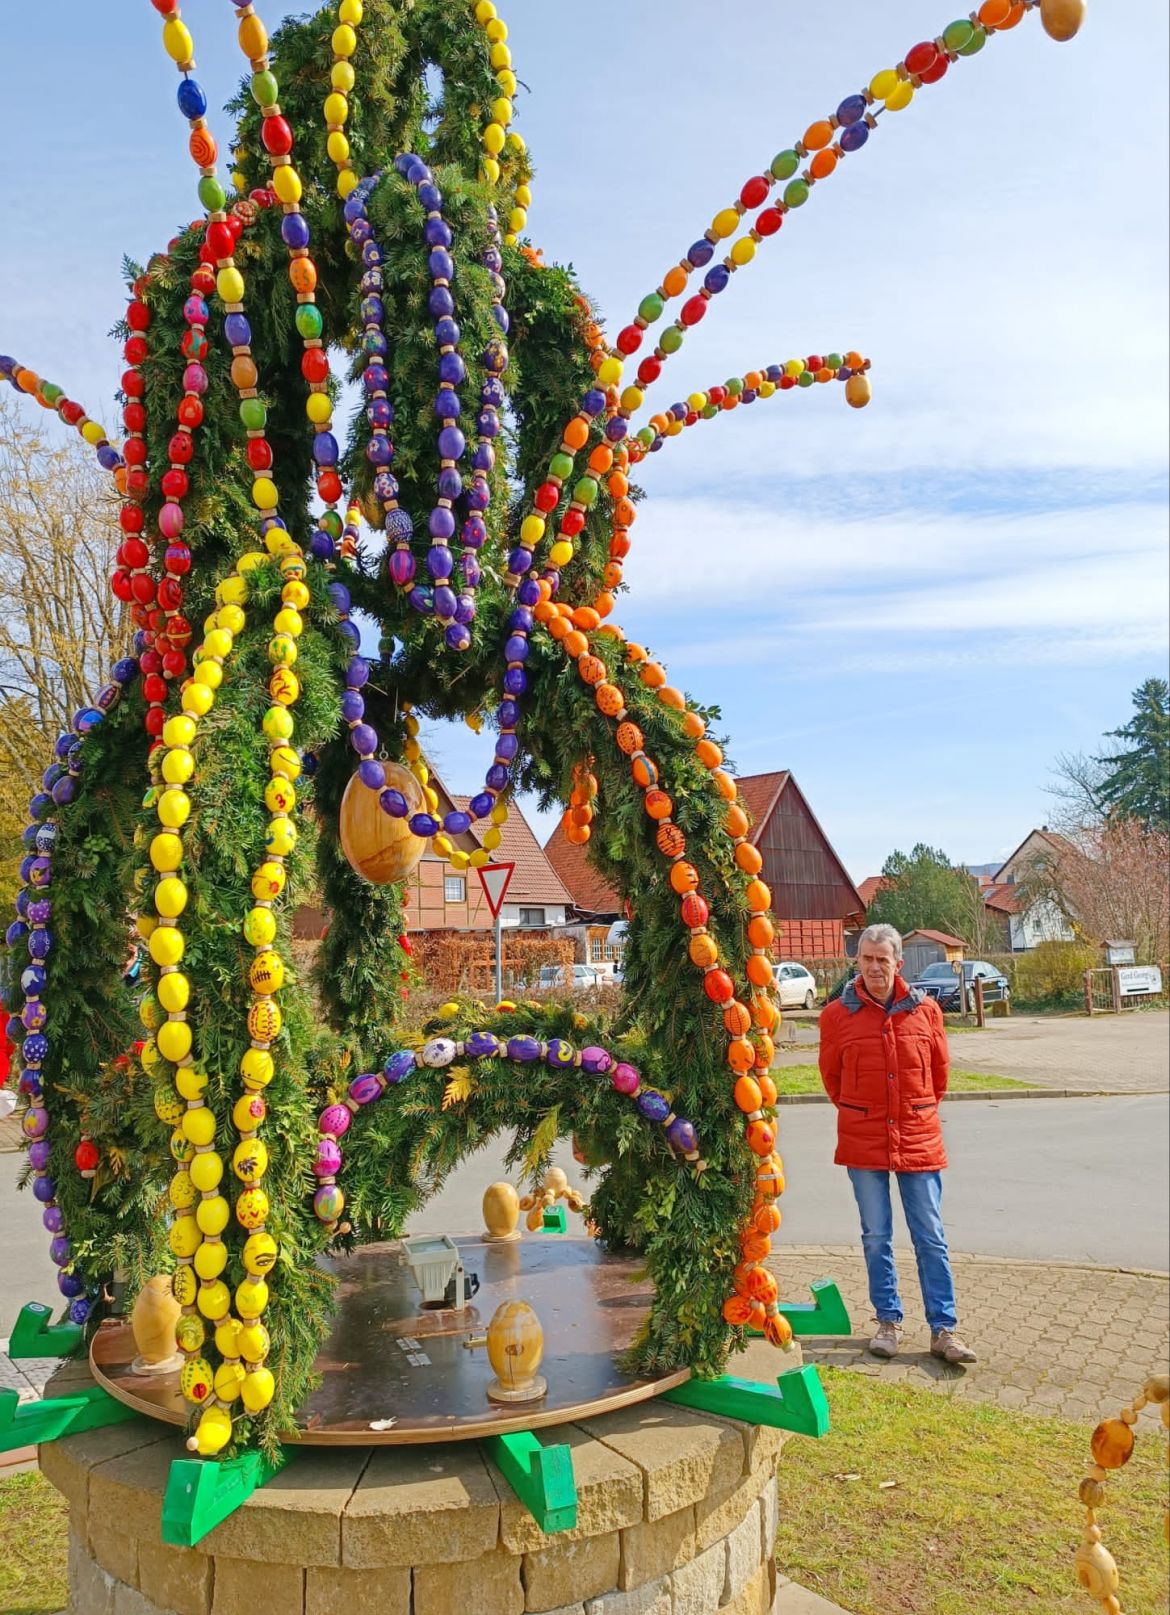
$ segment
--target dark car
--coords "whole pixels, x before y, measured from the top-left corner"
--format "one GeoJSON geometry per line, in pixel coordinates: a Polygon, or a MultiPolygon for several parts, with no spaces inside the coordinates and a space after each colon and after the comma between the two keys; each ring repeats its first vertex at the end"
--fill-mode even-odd
{"type": "MultiPolygon", "coordinates": [[[[954,962],[938,962],[928,966],[911,985],[935,999],[943,1010],[958,1010],[962,1007],[960,1003],[959,978],[954,962]]],[[[1010,995],[1010,982],[994,966],[985,961],[963,961],[961,967],[969,1004],[973,1001],[974,985],[977,980],[982,981],[984,1002],[988,1003],[1007,1000],[1010,995]]]]}

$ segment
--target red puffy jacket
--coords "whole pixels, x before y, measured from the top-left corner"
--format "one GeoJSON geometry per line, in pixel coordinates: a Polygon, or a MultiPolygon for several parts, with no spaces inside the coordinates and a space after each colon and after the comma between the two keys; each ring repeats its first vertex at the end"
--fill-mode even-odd
{"type": "Polygon", "coordinates": [[[913,989],[899,976],[889,1010],[869,996],[859,976],[852,981],[839,999],[827,1005],[820,1018],[820,1070],[823,1084],[838,1113],[837,1164],[865,1169],[905,1172],[939,1170],[947,1165],[937,1105],[947,1086],[950,1063],[943,1014],[935,1001],[913,989]]]}

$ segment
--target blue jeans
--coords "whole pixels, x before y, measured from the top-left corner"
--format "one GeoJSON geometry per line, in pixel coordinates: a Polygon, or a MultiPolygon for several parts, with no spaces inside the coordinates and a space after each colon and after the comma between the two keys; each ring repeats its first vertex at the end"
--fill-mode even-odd
{"type": "MultiPolygon", "coordinates": [[[[895,1173],[904,1212],[914,1248],[926,1318],[931,1331],[956,1328],[957,1323],[954,1288],[947,1243],[941,1219],[941,1175],[940,1171],[895,1173]]],[[[893,1226],[889,1171],[849,1168],[848,1173],[861,1217],[863,1251],[867,1268],[870,1299],[878,1320],[902,1323],[903,1315],[893,1254],[893,1226]]]]}

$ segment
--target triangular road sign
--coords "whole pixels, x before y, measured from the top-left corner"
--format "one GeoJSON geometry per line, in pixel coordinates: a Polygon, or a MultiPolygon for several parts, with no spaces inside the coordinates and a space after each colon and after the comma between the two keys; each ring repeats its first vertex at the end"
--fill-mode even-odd
{"type": "Polygon", "coordinates": [[[515,862],[502,862],[480,866],[477,871],[486,900],[493,918],[498,918],[510,882],[515,868],[515,862]]]}

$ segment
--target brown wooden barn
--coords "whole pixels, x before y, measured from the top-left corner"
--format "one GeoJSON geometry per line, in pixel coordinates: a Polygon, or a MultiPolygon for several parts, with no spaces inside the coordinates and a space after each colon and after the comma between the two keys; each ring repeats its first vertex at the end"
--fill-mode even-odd
{"type": "MultiPolygon", "coordinates": [[[[752,820],[751,839],[764,857],[763,877],[772,890],[774,913],[778,921],[778,957],[802,959],[841,958],[845,953],[845,929],[864,924],[864,903],[790,772],[781,771],[738,778],[739,799],[752,820]]],[[[593,867],[584,848],[568,843],[559,827],[545,845],[546,856],[572,897],[578,915],[598,926],[622,915],[622,900],[593,867]]]]}

